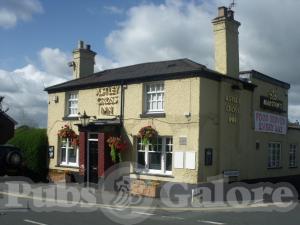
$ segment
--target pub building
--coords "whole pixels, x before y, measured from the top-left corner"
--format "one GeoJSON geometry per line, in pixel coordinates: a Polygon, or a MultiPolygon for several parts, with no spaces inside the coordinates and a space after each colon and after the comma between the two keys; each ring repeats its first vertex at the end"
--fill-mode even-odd
{"type": "Polygon", "coordinates": [[[225,7],[220,7],[216,18],[212,20],[215,43],[215,70],[210,69],[201,64],[185,58],[166,61],[150,62],[107,70],[94,73],[94,58],[96,53],[91,50],[91,46],[81,41],[73,52],[73,61],[69,64],[73,69],[73,80],[46,88],[48,95],[48,134],[51,153],[49,157],[49,178],[56,182],[65,173],[72,174],[75,182],[100,182],[105,176],[106,170],[119,161],[121,156],[123,161],[129,161],[132,165],[128,174],[131,180],[142,185],[143,181],[169,182],[195,184],[207,181],[208,177],[220,175],[235,180],[246,180],[293,176],[298,174],[300,130],[298,124],[288,124],[288,98],[289,84],[254,70],[239,71],[239,54],[238,31],[240,23],[234,19],[234,11],[225,7]],[[152,136],[146,135],[147,130],[152,136]]]}

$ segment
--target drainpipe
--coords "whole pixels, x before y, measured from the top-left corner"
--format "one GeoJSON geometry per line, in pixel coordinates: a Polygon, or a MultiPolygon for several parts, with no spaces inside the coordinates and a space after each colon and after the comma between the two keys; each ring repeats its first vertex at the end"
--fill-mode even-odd
{"type": "Polygon", "coordinates": [[[123,126],[124,112],[124,81],[122,81],[121,86],[121,96],[120,111],[120,121],[122,126],[123,126]]]}

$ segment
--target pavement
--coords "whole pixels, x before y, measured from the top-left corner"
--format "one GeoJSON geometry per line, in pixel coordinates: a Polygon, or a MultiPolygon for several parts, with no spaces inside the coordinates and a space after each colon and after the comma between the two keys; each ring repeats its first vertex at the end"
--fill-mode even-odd
{"type": "MultiPolygon", "coordinates": [[[[34,185],[35,193],[29,194],[15,191],[9,191],[0,186],[0,225],[28,225],[32,224],[43,225],[86,225],[101,224],[105,225],[116,224],[169,225],[167,224],[198,225],[258,225],[264,225],[268,224],[277,225],[292,225],[299,224],[300,218],[300,206],[298,201],[293,201],[293,207],[288,207],[290,203],[276,203],[260,201],[242,205],[240,204],[221,204],[191,205],[190,202],[173,201],[172,205],[165,202],[169,199],[154,199],[131,196],[126,194],[118,195],[112,192],[101,190],[97,190],[95,193],[96,198],[94,202],[89,200],[87,195],[80,200],[68,197],[68,194],[59,196],[54,192],[51,194],[43,192],[49,186],[45,184],[34,185]],[[41,196],[37,195],[38,191],[43,194],[41,196]]],[[[57,187],[57,191],[66,187],[62,184],[57,187]]]]}

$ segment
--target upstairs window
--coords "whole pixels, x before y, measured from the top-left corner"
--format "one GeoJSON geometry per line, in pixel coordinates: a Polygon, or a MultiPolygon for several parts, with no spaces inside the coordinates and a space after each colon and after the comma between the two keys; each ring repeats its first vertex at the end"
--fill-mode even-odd
{"type": "Polygon", "coordinates": [[[291,167],[292,168],[297,166],[296,159],[296,152],[297,148],[296,144],[290,144],[289,153],[289,167],[291,167]]]}
{"type": "Polygon", "coordinates": [[[71,117],[77,117],[78,115],[78,93],[76,92],[71,92],[70,94],[69,92],[67,105],[68,107],[68,116],[71,117]]]}
{"type": "Polygon", "coordinates": [[[146,113],[159,113],[164,112],[164,83],[162,82],[157,82],[155,83],[146,84],[145,87],[145,109],[146,113]]]}

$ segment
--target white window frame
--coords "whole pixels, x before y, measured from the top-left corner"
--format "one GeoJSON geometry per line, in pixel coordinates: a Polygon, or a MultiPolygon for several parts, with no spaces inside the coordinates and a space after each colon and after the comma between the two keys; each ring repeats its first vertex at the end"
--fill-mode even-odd
{"type": "Polygon", "coordinates": [[[79,113],[78,106],[78,92],[69,92],[67,96],[68,97],[66,105],[67,105],[67,113],[68,117],[78,117],[78,111],[79,113]],[[72,110],[76,110],[76,113],[72,113],[71,114],[72,110]],[[75,106],[70,105],[73,103],[75,103],[75,106]],[[71,98],[74,96],[75,96],[75,98],[71,98]]]}
{"type": "Polygon", "coordinates": [[[66,146],[63,146],[63,142],[61,139],[60,146],[60,164],[61,166],[78,167],[79,165],[79,147],[77,146],[72,146],[71,140],[68,137],[66,140],[66,146]],[[70,162],[69,159],[69,150],[76,148],[75,150],[76,152],[76,162],[70,162]],[[62,149],[65,148],[65,161],[62,161],[63,157],[62,156],[63,152],[62,149]]]}
{"type": "Polygon", "coordinates": [[[294,168],[297,167],[297,144],[289,144],[289,166],[290,168],[294,168]]]}
{"type": "Polygon", "coordinates": [[[143,145],[142,141],[140,138],[136,138],[136,164],[137,162],[136,172],[140,173],[151,174],[172,175],[174,156],[174,148],[173,137],[169,136],[160,136],[157,138],[162,138],[162,142],[161,161],[161,169],[159,170],[153,169],[149,169],[149,153],[154,152],[156,151],[150,151],[147,147],[143,145]],[[166,170],[167,154],[166,147],[167,145],[171,145],[172,147],[172,169],[170,170],[166,170]],[[138,168],[138,152],[145,152],[145,168],[138,168]],[[172,144],[167,144],[166,142],[167,138],[173,139],[172,140],[172,144]],[[142,149],[138,149],[139,144],[138,143],[139,141],[141,147],[142,146],[143,146],[142,149]]]}
{"type": "Polygon", "coordinates": [[[273,168],[281,168],[281,158],[282,158],[281,154],[282,150],[282,146],[280,142],[269,142],[268,145],[268,168],[272,169],[273,168]],[[279,153],[277,152],[278,150],[279,152],[279,153]]]}
{"type": "Polygon", "coordinates": [[[164,112],[165,102],[164,100],[165,96],[165,85],[163,81],[159,81],[161,82],[153,82],[144,84],[144,112],[149,114],[158,113],[162,113],[164,112]],[[153,109],[148,107],[148,102],[150,101],[156,103],[156,109],[153,109]],[[151,87],[149,86],[155,87],[155,91],[148,91],[148,87],[151,87]],[[158,102],[160,102],[161,102],[162,106],[162,108],[158,109],[158,102]],[[160,101],[158,99],[158,95],[162,95],[162,100],[160,101]],[[162,86],[162,90],[157,90],[158,85],[159,86],[162,86]],[[154,100],[152,100],[154,95],[156,95],[156,99],[154,100]]]}

